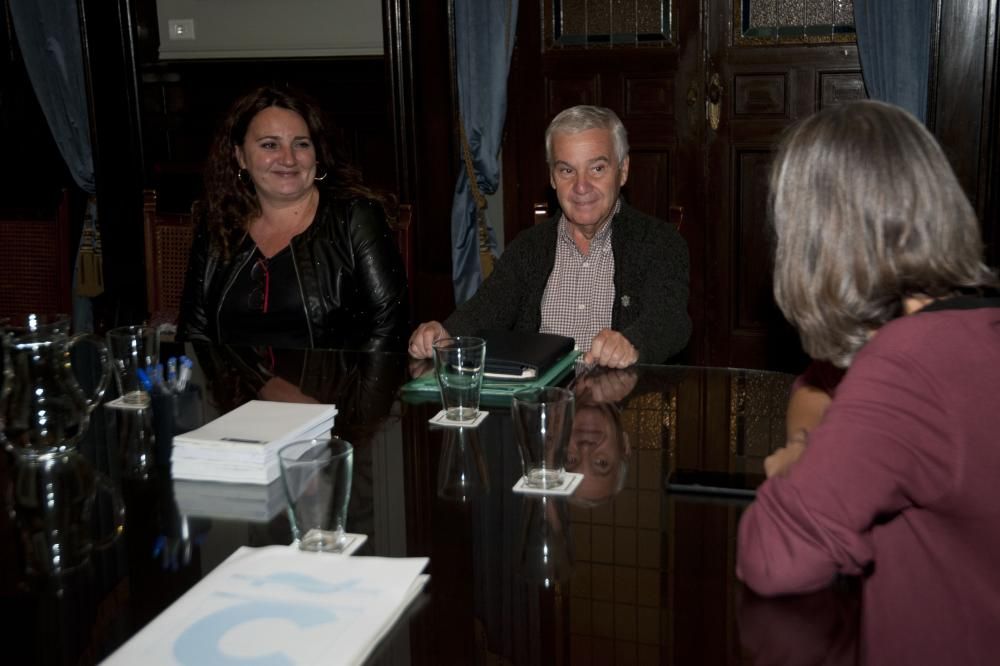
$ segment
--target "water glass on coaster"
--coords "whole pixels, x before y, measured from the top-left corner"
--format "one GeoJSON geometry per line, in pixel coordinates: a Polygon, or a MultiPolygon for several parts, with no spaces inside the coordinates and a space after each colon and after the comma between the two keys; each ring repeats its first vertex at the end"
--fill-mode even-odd
{"type": "Polygon", "coordinates": [[[574,393],[568,389],[556,387],[526,388],[512,394],[511,410],[517,442],[521,455],[525,485],[532,488],[557,490],[562,486],[566,477],[564,466],[568,443],[572,431],[575,406],[574,393]]]}
{"type": "Polygon", "coordinates": [[[157,328],[148,326],[133,326],[116,327],[108,331],[107,338],[112,364],[122,402],[128,405],[148,405],[149,395],[141,383],[140,372],[159,364],[159,333],[157,328]]]}
{"type": "Polygon", "coordinates": [[[485,363],[486,349],[485,340],[479,337],[459,336],[439,339],[433,343],[435,368],[435,374],[441,393],[442,402],[448,421],[470,421],[476,418],[479,413],[479,404],[485,363]]]}
{"type": "Polygon", "coordinates": [[[345,530],[351,489],[353,461],[353,447],[349,442],[336,438],[308,440],[290,443],[278,451],[281,478],[288,502],[288,512],[295,544],[305,551],[341,553],[351,544],[345,530]]]}

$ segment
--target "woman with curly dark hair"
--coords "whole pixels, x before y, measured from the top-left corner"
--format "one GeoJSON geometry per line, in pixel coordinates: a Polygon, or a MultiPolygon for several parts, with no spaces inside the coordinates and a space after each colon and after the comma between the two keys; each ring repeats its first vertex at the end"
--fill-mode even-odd
{"type": "Polygon", "coordinates": [[[357,170],[334,152],[319,108],[301,94],[284,88],[262,87],[235,101],[217,133],[205,166],[205,198],[196,211],[199,223],[191,253],[178,332],[180,339],[292,348],[324,347],[367,350],[402,349],[408,330],[406,274],[387,219],[387,200],[362,185],[357,170]]]}

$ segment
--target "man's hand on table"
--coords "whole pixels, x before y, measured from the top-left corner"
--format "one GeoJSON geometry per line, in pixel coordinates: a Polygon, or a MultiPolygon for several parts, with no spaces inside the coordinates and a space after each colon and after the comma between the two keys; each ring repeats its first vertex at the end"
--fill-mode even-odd
{"type": "Polygon", "coordinates": [[[410,338],[408,349],[410,356],[420,359],[424,359],[431,358],[433,354],[433,342],[438,339],[449,337],[449,333],[440,322],[434,321],[428,321],[420,324],[413,333],[410,338]]]}
{"type": "Polygon", "coordinates": [[[638,377],[634,370],[621,370],[617,369],[609,370],[596,368],[587,373],[579,376],[574,385],[574,390],[580,397],[582,401],[597,403],[617,402],[629,395],[636,385],[638,377]]]}
{"type": "Polygon", "coordinates": [[[590,350],[583,357],[583,362],[613,368],[625,368],[637,362],[638,358],[638,351],[624,335],[619,332],[608,329],[603,329],[593,339],[590,350]]]}

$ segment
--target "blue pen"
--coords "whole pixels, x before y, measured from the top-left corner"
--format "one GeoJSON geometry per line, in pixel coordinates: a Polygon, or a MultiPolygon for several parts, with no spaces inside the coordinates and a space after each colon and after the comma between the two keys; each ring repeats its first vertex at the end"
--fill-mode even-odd
{"type": "Polygon", "coordinates": [[[139,380],[142,386],[147,393],[152,393],[153,389],[153,383],[147,373],[143,369],[139,368],[136,371],[139,380]]]}
{"type": "Polygon", "coordinates": [[[180,363],[179,375],[176,385],[176,389],[179,393],[184,390],[191,375],[193,364],[190,358],[183,354],[179,359],[180,363]]]}
{"type": "Polygon", "coordinates": [[[167,372],[166,387],[168,391],[173,392],[177,389],[178,378],[177,373],[177,357],[170,357],[167,362],[167,372]]]}

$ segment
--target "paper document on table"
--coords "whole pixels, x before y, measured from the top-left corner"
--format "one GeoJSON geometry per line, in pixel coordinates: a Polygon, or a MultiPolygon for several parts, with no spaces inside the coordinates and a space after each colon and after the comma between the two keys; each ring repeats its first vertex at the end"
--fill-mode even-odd
{"type": "Polygon", "coordinates": [[[140,664],[144,666],[263,663],[318,664],[360,664],[425,585],[428,576],[421,574],[429,559],[425,558],[350,557],[301,551],[288,545],[259,548],[242,548],[169,607],[104,662],[111,665],[140,664]]]}
{"type": "Polygon", "coordinates": [[[337,409],[334,405],[307,404],[253,400],[219,417],[197,429],[174,437],[174,447],[190,447],[257,462],[263,462],[267,456],[272,455],[283,445],[325,426],[332,428],[337,409]]]}
{"type": "Polygon", "coordinates": [[[201,481],[177,479],[173,482],[174,495],[178,511],[185,516],[248,521],[266,523],[287,507],[287,502],[281,480],[275,480],[268,485],[229,483],[213,481],[201,481]]]}
{"type": "Polygon", "coordinates": [[[338,410],[334,405],[289,403],[253,400],[197,429],[174,437],[171,455],[171,471],[174,479],[183,479],[266,485],[275,481],[280,475],[277,450],[291,442],[329,436],[338,410]]]}

